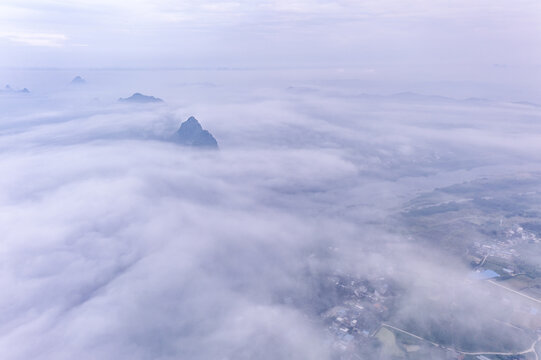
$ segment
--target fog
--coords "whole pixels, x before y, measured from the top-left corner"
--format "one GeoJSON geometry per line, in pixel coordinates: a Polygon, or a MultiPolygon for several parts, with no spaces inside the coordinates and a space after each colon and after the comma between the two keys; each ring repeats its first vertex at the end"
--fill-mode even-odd
{"type": "MultiPolygon", "coordinates": [[[[518,172],[539,179],[539,107],[507,102],[471,101],[406,94],[384,96],[364,93],[348,86],[322,85],[301,79],[292,82],[273,80],[229,84],[218,77],[212,86],[205,83],[214,73],[205,73],[201,83],[185,84],[184,72],[153,72],[153,83],[146,72],[88,73],[88,86],[72,89],[61,72],[30,72],[35,83],[51,83],[51,91],[43,87],[29,94],[2,94],[0,208],[2,285],[0,351],[4,359],[130,358],[135,359],[267,359],[333,359],[332,337],[320,319],[320,314],[337,303],[339,295],[324,283],[329,276],[344,275],[372,279],[383,277],[392,280],[404,295],[398,300],[395,325],[416,323],[421,328],[446,320],[444,308],[460,320],[455,327],[457,339],[466,333],[494,351],[501,349],[483,334],[510,304],[494,301],[489,284],[469,281],[469,269],[461,259],[439,247],[437,239],[422,240],[399,215],[411,200],[432,190],[479,179],[513,178],[518,172]],[[220,151],[197,150],[177,145],[170,138],[182,121],[193,114],[219,141],[220,151]],[[139,81],[143,92],[164,98],[165,103],[156,105],[118,104],[115,99],[130,95],[139,81]]],[[[504,336],[516,349],[528,348],[531,338],[502,330],[489,336],[504,336]]],[[[230,70],[224,77],[244,76],[230,70]]],[[[272,74],[261,72],[256,76],[272,79],[272,74]]]]}
{"type": "Polygon", "coordinates": [[[536,1],[455,1],[363,1],[130,1],[4,0],[0,6],[0,344],[0,359],[196,359],[319,359],[323,360],[380,359],[539,359],[541,340],[541,181],[540,4],[536,1]],[[191,137],[206,129],[219,147],[179,141],[179,126],[193,115],[191,137]],[[122,101],[137,93],[141,103],[122,101]]]}

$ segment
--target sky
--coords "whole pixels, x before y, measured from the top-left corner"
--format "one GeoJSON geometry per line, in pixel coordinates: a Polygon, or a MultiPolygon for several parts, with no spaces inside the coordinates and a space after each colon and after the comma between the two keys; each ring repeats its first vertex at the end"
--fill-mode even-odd
{"type": "Polygon", "coordinates": [[[446,1],[369,1],[347,0],[328,1],[306,0],[288,1],[278,0],[256,1],[181,1],[156,0],[118,1],[4,0],[0,6],[0,50],[3,54],[0,65],[31,67],[302,67],[310,66],[331,67],[395,67],[416,69],[429,66],[439,70],[449,66],[455,71],[469,67],[525,68],[540,65],[541,4],[534,0],[506,1],[502,0],[446,1]]]}

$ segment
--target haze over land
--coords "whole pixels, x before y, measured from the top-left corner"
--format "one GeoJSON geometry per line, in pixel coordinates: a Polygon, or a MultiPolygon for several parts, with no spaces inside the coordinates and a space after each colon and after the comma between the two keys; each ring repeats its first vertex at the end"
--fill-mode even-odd
{"type": "Polygon", "coordinates": [[[539,4],[535,2],[459,2],[451,9],[438,2],[368,2],[362,5],[352,1],[245,2],[157,2],[113,3],[46,1],[4,2],[0,7],[0,50],[3,54],[0,81],[16,89],[28,88],[30,93],[0,92],[0,267],[0,355],[1,359],[446,359],[505,358],[538,359],[541,322],[541,141],[541,95],[539,91],[539,4]],[[174,140],[178,128],[193,115],[218,143],[218,151],[207,151],[174,140]],[[117,101],[136,93],[164,100],[142,104],[117,101]],[[75,86],[69,83],[78,75],[86,81],[75,86]]]}

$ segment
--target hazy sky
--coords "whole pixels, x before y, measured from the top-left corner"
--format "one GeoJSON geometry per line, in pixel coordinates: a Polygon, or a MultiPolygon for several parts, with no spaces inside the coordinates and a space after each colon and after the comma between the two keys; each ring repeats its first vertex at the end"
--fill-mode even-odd
{"type": "Polygon", "coordinates": [[[130,1],[108,0],[2,0],[0,7],[0,66],[59,67],[150,67],[225,66],[231,67],[292,66],[356,66],[379,70],[388,67],[433,69],[440,75],[444,68],[451,74],[477,66],[488,72],[539,66],[541,55],[541,3],[536,0],[504,1],[500,0],[416,1],[388,0],[379,1],[341,0],[330,1],[314,0],[217,1],[181,0],[134,0],[130,1]]]}

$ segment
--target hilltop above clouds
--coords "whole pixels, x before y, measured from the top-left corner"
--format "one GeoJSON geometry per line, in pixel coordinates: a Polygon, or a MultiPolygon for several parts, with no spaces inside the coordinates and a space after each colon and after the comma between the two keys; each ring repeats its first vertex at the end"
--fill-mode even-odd
{"type": "Polygon", "coordinates": [[[182,145],[206,148],[218,148],[218,144],[216,140],[212,134],[206,130],[205,131],[195,117],[191,116],[184,122],[183,122],[178,130],[175,134],[173,138],[174,141],[182,145]]]}

